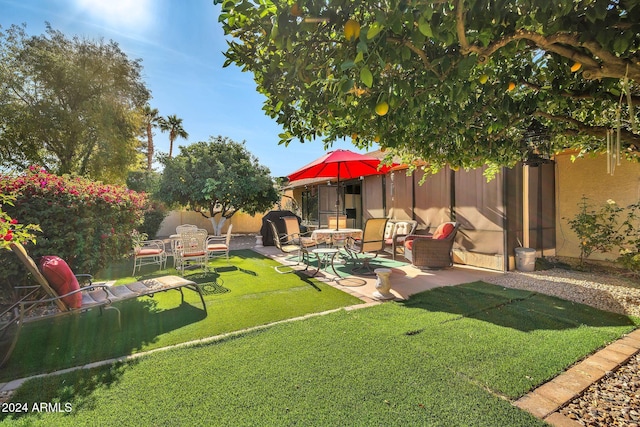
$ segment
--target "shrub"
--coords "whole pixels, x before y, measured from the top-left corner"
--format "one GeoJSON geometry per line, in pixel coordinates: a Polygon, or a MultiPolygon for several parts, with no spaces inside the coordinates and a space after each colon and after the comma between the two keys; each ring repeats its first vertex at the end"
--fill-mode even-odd
{"type": "Polygon", "coordinates": [[[144,212],[142,225],[139,227],[139,231],[148,235],[149,236],[156,236],[162,222],[167,215],[168,211],[165,206],[161,202],[151,201],[148,208],[144,212]]]}
{"type": "Polygon", "coordinates": [[[15,196],[8,194],[0,193],[0,249],[9,249],[10,242],[26,243],[27,241],[36,242],[36,236],[33,232],[41,231],[39,226],[34,224],[22,224],[15,218],[13,218],[3,210],[3,206],[13,206],[14,204],[15,196]]]}
{"type": "MultiPolygon", "coordinates": [[[[111,262],[129,254],[132,246],[131,232],[140,225],[142,216],[147,203],[146,195],[132,191],[120,186],[106,185],[78,177],[66,176],[57,176],[35,167],[32,167],[22,175],[15,177],[0,174],[0,194],[12,194],[15,199],[13,206],[5,206],[7,214],[26,223],[39,224],[42,232],[37,241],[37,245],[29,245],[27,249],[34,258],[46,255],[57,255],[66,260],[74,271],[94,274],[111,262]]],[[[5,280],[19,281],[23,275],[18,270],[14,254],[3,252],[0,267],[6,274],[5,280]]]]}
{"type": "Polygon", "coordinates": [[[611,252],[618,247],[621,255],[615,260],[626,268],[637,274],[640,270],[640,203],[633,204],[623,208],[617,205],[615,201],[610,199],[602,206],[596,210],[587,205],[587,198],[583,196],[580,205],[580,210],[578,214],[568,221],[571,228],[577,235],[580,242],[580,265],[594,252],[611,252]]]}
{"type": "Polygon", "coordinates": [[[583,265],[584,261],[594,252],[608,252],[621,243],[623,238],[619,232],[618,217],[622,209],[616,205],[614,201],[610,200],[597,211],[589,207],[587,203],[587,198],[583,196],[580,203],[580,211],[576,216],[568,221],[571,228],[579,238],[580,246],[580,264],[583,265]]]}

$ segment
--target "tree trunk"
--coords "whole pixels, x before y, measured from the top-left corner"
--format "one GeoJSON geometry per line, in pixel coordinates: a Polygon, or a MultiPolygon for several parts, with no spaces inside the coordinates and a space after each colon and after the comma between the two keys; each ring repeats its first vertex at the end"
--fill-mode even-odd
{"type": "Polygon", "coordinates": [[[223,216],[221,216],[219,222],[215,220],[217,219],[213,216],[208,218],[212,224],[213,230],[215,236],[220,236],[221,234],[222,228],[227,219],[223,216]]]}

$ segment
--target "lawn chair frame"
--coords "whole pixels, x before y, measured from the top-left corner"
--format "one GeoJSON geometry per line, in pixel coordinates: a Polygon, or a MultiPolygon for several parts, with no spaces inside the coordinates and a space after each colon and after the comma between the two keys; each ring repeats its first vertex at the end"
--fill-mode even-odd
{"type": "Polygon", "coordinates": [[[164,276],[119,286],[110,286],[102,284],[92,284],[90,275],[76,275],[82,288],[59,296],[39,270],[35,262],[28,254],[23,246],[18,243],[11,243],[10,248],[24,264],[37,283],[32,286],[15,286],[14,290],[22,294],[7,308],[0,313],[0,340],[4,340],[9,343],[4,355],[0,353],[0,368],[8,361],[18,340],[22,326],[25,321],[34,320],[43,318],[27,319],[27,315],[36,308],[54,303],[59,311],[51,316],[58,316],[68,314],[85,312],[92,308],[99,308],[101,313],[103,309],[114,309],[117,313],[118,324],[121,328],[121,315],[119,309],[111,303],[146,296],[152,297],[156,293],[177,289],[181,294],[181,303],[185,303],[182,289],[187,288],[199,294],[206,315],[207,309],[201,289],[195,282],[176,276],[164,276]],[[82,293],[82,305],[78,308],[70,308],[61,299],[77,293],[82,293]],[[9,337],[12,332],[14,336],[9,337]]]}

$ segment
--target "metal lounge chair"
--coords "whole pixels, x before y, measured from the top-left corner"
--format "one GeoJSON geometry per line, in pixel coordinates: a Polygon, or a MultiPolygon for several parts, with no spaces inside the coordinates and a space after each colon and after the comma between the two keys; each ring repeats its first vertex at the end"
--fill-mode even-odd
{"type": "Polygon", "coordinates": [[[313,247],[317,247],[318,243],[315,239],[311,237],[312,232],[301,232],[299,223],[297,217],[293,216],[286,216],[281,218],[283,221],[285,226],[286,232],[285,236],[281,236],[281,240],[302,246],[306,248],[313,247]]]}
{"type": "Polygon", "coordinates": [[[367,220],[361,240],[357,240],[351,237],[347,238],[347,243],[345,248],[353,260],[354,266],[353,272],[365,270],[365,274],[373,274],[373,270],[371,269],[369,264],[371,259],[376,257],[378,253],[384,250],[385,244],[384,234],[388,218],[372,218],[367,220]],[[359,267],[354,267],[359,260],[363,264],[359,267]],[[369,255],[373,253],[373,256],[369,255]]]}
{"type": "MultiPolygon", "coordinates": [[[[294,266],[300,264],[300,259],[306,266],[304,270],[308,269],[309,258],[307,249],[301,245],[293,243],[291,236],[285,235],[284,237],[280,237],[276,226],[273,221],[267,220],[267,222],[271,228],[272,232],[274,245],[283,253],[287,255],[295,253],[297,254],[298,260],[294,266]]],[[[281,271],[281,268],[285,266],[281,266],[274,269],[281,274],[285,274],[293,272],[293,268],[287,271],[281,271]]],[[[287,267],[291,268],[293,266],[286,266],[287,267]]]]}
{"type": "Polygon", "coordinates": [[[68,273],[73,276],[78,286],[77,278],[84,279],[88,284],[63,293],[58,293],[55,289],[55,284],[46,278],[21,244],[11,242],[10,247],[24,265],[37,284],[30,286],[17,286],[13,289],[19,295],[14,302],[0,313],[0,340],[2,353],[0,353],[0,366],[6,363],[15,347],[23,324],[26,320],[26,316],[32,311],[41,307],[54,305],[57,309],[51,316],[80,313],[93,308],[106,309],[112,309],[117,312],[117,322],[121,328],[121,315],[119,309],[111,304],[115,302],[146,296],[152,297],[156,293],[172,290],[178,290],[181,294],[181,300],[184,304],[183,288],[196,292],[200,297],[205,315],[208,311],[202,292],[198,285],[194,282],[177,276],[169,275],[118,286],[110,286],[102,284],[91,284],[91,275],[73,275],[69,268],[68,273]],[[73,299],[78,304],[69,304],[69,298],[73,299]]]}

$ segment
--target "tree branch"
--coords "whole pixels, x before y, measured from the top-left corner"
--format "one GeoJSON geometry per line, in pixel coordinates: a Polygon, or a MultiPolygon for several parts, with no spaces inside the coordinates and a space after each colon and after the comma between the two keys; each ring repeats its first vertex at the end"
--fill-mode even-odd
{"type": "MultiPolygon", "coordinates": [[[[605,138],[607,133],[607,131],[612,128],[603,126],[590,126],[570,117],[555,115],[541,111],[536,111],[532,115],[546,118],[553,121],[565,122],[572,125],[577,129],[573,130],[570,129],[565,132],[568,134],[583,134],[605,138]]],[[[640,136],[633,133],[622,127],[620,130],[622,140],[627,141],[629,150],[635,152],[640,152],[640,136]]]]}
{"type": "Polygon", "coordinates": [[[640,81],[640,64],[631,62],[618,57],[605,49],[598,43],[594,41],[581,42],[577,34],[559,33],[547,36],[530,31],[521,29],[516,31],[512,34],[495,41],[485,48],[477,45],[469,45],[464,34],[464,16],[462,11],[458,10],[457,30],[462,53],[465,54],[476,53],[480,63],[485,63],[489,57],[510,43],[519,40],[528,40],[540,49],[551,52],[583,64],[583,77],[590,80],[604,78],[624,78],[626,74],[631,80],[640,81]],[[591,55],[584,54],[570,47],[586,49],[591,55]],[[600,58],[598,62],[595,58],[600,58]]]}
{"type": "Polygon", "coordinates": [[[425,52],[414,45],[410,41],[401,39],[394,37],[389,37],[387,40],[391,42],[406,46],[420,58],[425,68],[430,71],[434,73],[438,78],[442,78],[439,72],[433,67],[428,58],[425,52]]]}

